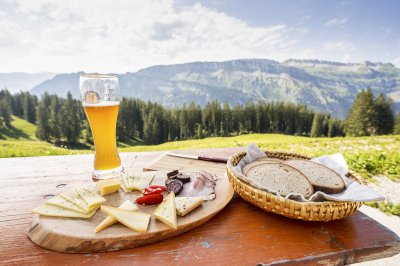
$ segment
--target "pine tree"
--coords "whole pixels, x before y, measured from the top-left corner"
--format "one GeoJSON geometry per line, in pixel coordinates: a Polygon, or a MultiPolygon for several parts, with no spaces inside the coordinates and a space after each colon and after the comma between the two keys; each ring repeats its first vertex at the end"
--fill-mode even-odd
{"type": "Polygon", "coordinates": [[[256,105],[256,110],[255,108],[256,116],[256,132],[259,133],[263,133],[267,132],[268,124],[267,116],[265,110],[266,112],[266,106],[264,102],[258,102],[256,105]]]}
{"type": "Polygon", "coordinates": [[[29,93],[25,93],[23,100],[23,118],[28,121],[32,123],[35,123],[36,121],[36,112],[35,107],[37,103],[35,102],[37,101],[35,96],[30,95],[29,93]]]}
{"type": "Polygon", "coordinates": [[[37,120],[36,118],[37,124],[36,135],[40,140],[49,141],[50,141],[50,136],[49,131],[50,133],[50,128],[48,124],[48,110],[43,101],[40,101],[37,107],[37,120]]]}
{"type": "Polygon", "coordinates": [[[328,135],[326,136],[331,137],[344,136],[344,133],[342,127],[342,123],[340,120],[331,118],[328,123],[328,135]]]}
{"type": "MultiPolygon", "coordinates": [[[[60,111],[61,109],[59,101],[59,99],[55,94],[48,98],[50,98],[50,106],[47,108],[50,110],[48,122],[49,128],[49,134],[52,139],[56,142],[60,141],[61,135],[61,127],[62,119],[60,111]]],[[[46,103],[46,100],[42,101],[46,103]]],[[[46,99],[46,96],[43,98],[46,99]]]]}
{"type": "Polygon", "coordinates": [[[347,136],[369,136],[375,134],[376,130],[376,111],[374,106],[374,102],[373,95],[370,89],[366,90],[367,91],[362,90],[357,96],[345,120],[344,126],[344,130],[347,136]]]}
{"type": "Polygon", "coordinates": [[[11,113],[11,109],[10,104],[5,100],[7,99],[1,99],[0,102],[0,128],[2,125],[6,127],[11,128],[11,120],[12,122],[11,113]]]}
{"type": "Polygon", "coordinates": [[[63,121],[61,130],[63,135],[68,143],[71,144],[76,144],[78,141],[80,136],[81,130],[81,124],[80,117],[78,111],[78,107],[74,100],[72,98],[72,94],[68,91],[67,98],[67,99],[62,107],[62,113],[63,121]]]}
{"type": "Polygon", "coordinates": [[[315,114],[313,120],[310,135],[312,137],[319,137],[323,136],[324,130],[324,123],[323,125],[324,119],[324,115],[319,114],[315,114]]]}
{"type": "Polygon", "coordinates": [[[397,115],[395,122],[394,130],[394,134],[400,134],[400,111],[397,115]]]}
{"type": "Polygon", "coordinates": [[[232,132],[233,124],[232,117],[232,113],[230,109],[230,107],[228,103],[224,103],[221,115],[221,135],[226,136],[230,136],[228,135],[232,132]]]}
{"type": "Polygon", "coordinates": [[[386,98],[381,92],[375,100],[374,103],[376,115],[376,134],[379,135],[390,134],[393,132],[394,122],[394,117],[392,109],[392,103],[390,99],[386,99],[386,98]]]}

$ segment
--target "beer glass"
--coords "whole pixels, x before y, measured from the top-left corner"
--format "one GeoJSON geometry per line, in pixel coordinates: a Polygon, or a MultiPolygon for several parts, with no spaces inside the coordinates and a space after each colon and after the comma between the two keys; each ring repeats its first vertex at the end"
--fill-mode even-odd
{"type": "Polygon", "coordinates": [[[119,176],[124,170],[122,166],[116,145],[116,126],[119,107],[119,102],[117,98],[117,94],[119,87],[117,75],[89,74],[82,74],[80,77],[80,92],[82,104],[91,128],[95,149],[94,170],[92,174],[93,180],[107,179],[119,176]]]}

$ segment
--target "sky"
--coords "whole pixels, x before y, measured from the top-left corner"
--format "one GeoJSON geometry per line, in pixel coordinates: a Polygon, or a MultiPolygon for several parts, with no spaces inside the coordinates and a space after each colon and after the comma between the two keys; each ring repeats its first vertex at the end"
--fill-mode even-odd
{"type": "Polygon", "coordinates": [[[220,61],[245,58],[261,58],[283,61],[291,58],[300,59],[315,59],[344,62],[362,62],[366,60],[377,62],[392,63],[400,68],[400,1],[392,0],[317,0],[208,0],[204,1],[182,0],[84,0],[51,1],[47,0],[0,0],[0,73],[15,72],[74,72],[79,71],[116,73],[133,72],[152,65],[182,63],[196,61],[220,61]]]}

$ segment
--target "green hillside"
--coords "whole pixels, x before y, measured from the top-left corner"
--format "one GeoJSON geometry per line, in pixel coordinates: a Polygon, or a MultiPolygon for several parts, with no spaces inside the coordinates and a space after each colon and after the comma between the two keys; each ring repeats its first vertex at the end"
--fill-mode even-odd
{"type": "Polygon", "coordinates": [[[91,151],[79,150],[71,150],[55,146],[49,143],[42,141],[37,140],[35,136],[36,126],[23,119],[13,116],[13,120],[11,124],[13,129],[0,129],[0,158],[15,157],[40,156],[53,155],[59,155],[78,154],[87,152],[91,151]]]}
{"type": "MultiPolygon", "coordinates": [[[[394,180],[400,180],[400,135],[348,138],[315,138],[292,136],[277,134],[249,134],[231,137],[217,137],[202,139],[180,141],[170,142],[158,145],[144,146],[130,146],[126,144],[120,143],[119,152],[126,152],[154,151],[167,150],[176,150],[193,149],[223,147],[238,147],[245,146],[250,143],[255,143],[264,149],[289,151],[301,153],[313,156],[317,156],[336,153],[343,153],[352,169],[356,170],[366,178],[372,180],[372,175],[383,174],[394,180]]],[[[0,131],[1,136],[0,143],[0,157],[44,156],[49,155],[59,155],[91,153],[90,149],[69,149],[61,147],[57,147],[49,143],[36,140],[35,135],[35,126],[21,119],[14,117],[12,124],[15,129],[6,131],[0,131]]]]}

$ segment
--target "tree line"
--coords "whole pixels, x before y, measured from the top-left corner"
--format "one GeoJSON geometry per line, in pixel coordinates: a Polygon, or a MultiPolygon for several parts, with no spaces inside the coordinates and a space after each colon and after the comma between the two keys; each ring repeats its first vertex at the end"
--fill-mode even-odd
{"type": "MultiPolygon", "coordinates": [[[[202,138],[213,136],[228,136],[252,133],[276,133],[317,137],[356,136],[375,135],[395,133],[400,134],[400,113],[395,121],[391,105],[391,101],[381,94],[375,98],[370,89],[359,92],[345,120],[336,119],[327,114],[318,113],[304,105],[282,102],[249,102],[245,105],[231,105],[214,101],[209,102],[203,107],[192,103],[172,108],[166,108],[156,103],[133,99],[122,98],[120,105],[117,126],[117,136],[119,141],[126,142],[133,140],[139,140],[146,144],[157,144],[169,141],[202,138]]],[[[65,98],[45,93],[40,99],[26,92],[11,94],[6,90],[0,90],[0,127],[11,127],[11,115],[15,115],[37,125],[36,135],[39,139],[54,143],[65,142],[74,146],[81,138],[86,142],[92,142],[91,132],[80,101],[73,99],[69,92],[65,98]]]]}

